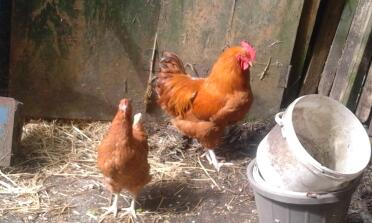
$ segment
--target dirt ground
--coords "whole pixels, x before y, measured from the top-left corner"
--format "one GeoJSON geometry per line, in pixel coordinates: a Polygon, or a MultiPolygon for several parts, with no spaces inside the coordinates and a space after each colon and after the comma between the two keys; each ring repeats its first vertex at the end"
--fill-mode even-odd
{"type": "MultiPolygon", "coordinates": [[[[233,163],[232,166],[222,167],[218,174],[202,155],[204,151],[197,142],[185,139],[172,127],[166,123],[160,124],[148,123],[150,151],[149,157],[153,179],[151,183],[144,188],[136,205],[138,216],[137,222],[236,222],[259,222],[253,194],[247,180],[246,171],[247,164],[254,158],[258,143],[273,125],[272,121],[257,123],[247,123],[231,129],[227,134],[224,145],[217,153],[224,161],[233,163]]],[[[0,222],[97,222],[104,211],[101,207],[108,207],[110,202],[110,194],[102,184],[102,177],[95,166],[96,148],[108,125],[107,123],[64,123],[40,121],[33,121],[25,126],[22,151],[14,167],[0,169],[0,197],[3,202],[0,205],[0,222]]],[[[351,204],[346,222],[362,222],[372,213],[372,167],[369,166],[351,204]]],[[[129,222],[133,220],[119,212],[118,218],[108,217],[103,222],[129,222]]],[[[119,207],[129,206],[128,194],[122,193],[119,199],[119,207]]]]}

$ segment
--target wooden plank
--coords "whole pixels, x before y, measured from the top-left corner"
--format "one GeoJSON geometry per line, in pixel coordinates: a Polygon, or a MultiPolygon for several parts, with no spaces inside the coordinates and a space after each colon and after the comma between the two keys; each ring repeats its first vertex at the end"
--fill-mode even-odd
{"type": "Polygon", "coordinates": [[[143,96],[148,76],[149,61],[160,10],[160,2],[144,0],[132,1],[119,1],[83,0],[65,1],[13,0],[11,53],[10,90],[11,95],[23,102],[26,115],[33,117],[80,119],[100,119],[111,120],[121,97],[132,97],[136,112],[143,109],[143,96]]]}
{"type": "Polygon", "coordinates": [[[363,57],[365,53],[367,43],[371,32],[372,24],[372,1],[359,1],[352,23],[341,59],[339,61],[338,67],[336,72],[336,76],[330,94],[331,97],[335,99],[340,101],[345,104],[348,102],[351,91],[353,87],[353,83],[357,77],[359,67],[362,61],[363,57]]]}
{"type": "Polygon", "coordinates": [[[359,99],[362,93],[363,86],[368,74],[368,72],[372,58],[372,50],[368,50],[368,49],[372,49],[372,35],[369,36],[369,37],[363,54],[356,73],[355,78],[352,82],[352,86],[350,88],[350,93],[348,99],[347,97],[346,106],[352,111],[356,111],[358,104],[359,99]]]}
{"type": "Polygon", "coordinates": [[[159,50],[175,51],[185,63],[192,63],[201,76],[206,75],[214,62],[226,44],[238,44],[243,38],[253,44],[257,51],[257,60],[251,71],[251,84],[253,89],[254,101],[248,116],[249,119],[259,119],[276,113],[279,109],[283,93],[283,87],[279,86],[280,77],[287,71],[293,49],[296,34],[303,5],[303,1],[291,0],[272,1],[250,0],[245,1],[215,0],[200,1],[196,0],[185,1],[177,0],[163,0],[161,10],[158,29],[159,38],[159,50]],[[271,65],[264,80],[260,80],[258,75],[263,71],[270,57],[272,57],[271,65]]]}
{"type": "Polygon", "coordinates": [[[359,100],[358,106],[356,112],[357,117],[359,118],[362,123],[363,121],[363,123],[367,121],[370,115],[372,104],[372,66],[370,66],[363,89],[361,96],[359,100]]]}
{"type": "Polygon", "coordinates": [[[338,62],[342,54],[342,51],[344,48],[347,37],[356,8],[358,0],[348,0],[345,4],[340,21],[338,25],[337,30],[330,49],[321,77],[318,88],[318,92],[319,94],[328,96],[331,90],[332,86],[334,80],[338,62]]]}
{"type": "Polygon", "coordinates": [[[334,0],[330,0],[326,2],[324,14],[322,16],[318,32],[315,38],[314,44],[315,44],[308,67],[306,73],[304,81],[300,91],[300,95],[303,95],[316,93],[318,84],[319,84],[321,73],[323,69],[329,51],[329,47],[331,44],[335,34],[337,27],[337,25],[340,19],[345,1],[334,0]]]}
{"type": "Polygon", "coordinates": [[[294,55],[291,60],[292,69],[285,89],[283,98],[282,105],[286,106],[290,103],[296,98],[298,94],[298,90],[300,86],[300,81],[303,71],[305,63],[307,52],[308,54],[309,45],[314,28],[317,16],[320,3],[320,0],[309,0],[304,2],[304,4],[302,12],[299,26],[296,37],[296,41],[294,46],[293,55],[294,55]]]}

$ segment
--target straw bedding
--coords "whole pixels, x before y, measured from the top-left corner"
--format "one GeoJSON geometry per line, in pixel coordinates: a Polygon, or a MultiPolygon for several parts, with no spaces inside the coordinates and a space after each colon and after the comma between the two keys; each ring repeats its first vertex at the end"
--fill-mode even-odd
{"type": "MultiPolygon", "coordinates": [[[[96,166],[96,150],[99,143],[109,126],[108,122],[51,121],[37,120],[31,120],[24,126],[21,152],[16,158],[14,167],[0,168],[0,217],[5,222],[47,222],[51,220],[62,222],[97,222],[103,212],[102,207],[107,207],[109,203],[109,194],[102,183],[102,177],[96,166]]],[[[253,195],[246,180],[245,173],[246,165],[254,156],[257,143],[268,131],[273,126],[273,122],[260,122],[253,125],[245,123],[228,131],[224,147],[218,154],[223,156],[229,162],[233,162],[233,166],[224,167],[218,175],[204,159],[199,156],[204,152],[197,142],[185,139],[171,126],[167,124],[157,126],[151,123],[147,123],[150,147],[149,158],[153,180],[144,190],[139,199],[138,210],[139,222],[180,222],[188,220],[199,222],[203,222],[203,218],[216,219],[231,215],[230,222],[257,222],[257,216],[253,195]]],[[[372,171],[370,166],[357,192],[354,196],[348,217],[349,223],[368,215],[372,206],[371,175],[372,171]]],[[[127,206],[125,193],[122,193],[120,206],[127,206]]],[[[133,220],[119,213],[118,220],[133,220]]],[[[107,218],[107,222],[116,222],[111,218],[107,218]]]]}

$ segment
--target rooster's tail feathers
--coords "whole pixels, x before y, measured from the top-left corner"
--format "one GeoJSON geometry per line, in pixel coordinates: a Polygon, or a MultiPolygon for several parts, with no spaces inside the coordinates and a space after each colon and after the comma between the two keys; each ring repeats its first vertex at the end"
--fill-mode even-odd
{"type": "Polygon", "coordinates": [[[164,52],[159,64],[160,66],[160,72],[163,73],[180,73],[184,74],[186,73],[185,70],[184,65],[183,63],[175,53],[171,52],[164,52]]]}

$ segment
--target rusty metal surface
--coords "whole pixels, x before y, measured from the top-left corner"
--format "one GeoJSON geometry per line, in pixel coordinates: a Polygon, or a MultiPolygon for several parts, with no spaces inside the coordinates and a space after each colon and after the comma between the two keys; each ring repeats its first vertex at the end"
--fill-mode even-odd
{"type": "Polygon", "coordinates": [[[12,98],[0,97],[0,166],[8,166],[11,164],[12,156],[16,154],[18,149],[21,137],[22,132],[23,120],[21,112],[21,104],[12,98]]]}
{"type": "Polygon", "coordinates": [[[10,94],[25,103],[26,116],[41,117],[91,119],[111,119],[119,99],[123,96],[132,97],[136,110],[143,110],[143,97],[146,85],[154,34],[158,32],[159,51],[167,50],[177,52],[185,63],[191,63],[202,76],[207,74],[214,61],[225,46],[239,43],[243,39],[249,40],[257,49],[257,62],[252,70],[251,81],[255,98],[249,117],[255,119],[274,114],[279,110],[283,89],[279,84],[281,76],[287,72],[303,2],[292,0],[257,0],[237,1],[223,0],[189,1],[173,0],[149,1],[145,0],[133,1],[124,1],[114,0],[110,1],[86,0],[57,1],[47,0],[14,0],[12,22],[11,67],[10,94]],[[259,76],[271,56],[272,61],[264,80],[260,81],[259,76]],[[126,82],[129,90],[124,91],[126,82]]]}

